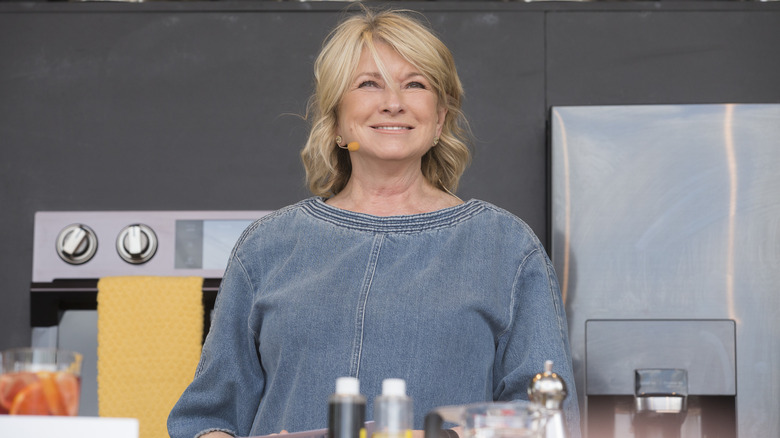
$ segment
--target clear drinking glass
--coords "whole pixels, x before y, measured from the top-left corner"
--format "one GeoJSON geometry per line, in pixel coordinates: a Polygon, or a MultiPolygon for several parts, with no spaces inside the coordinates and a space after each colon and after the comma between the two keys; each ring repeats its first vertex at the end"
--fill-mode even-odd
{"type": "Polygon", "coordinates": [[[80,378],[82,355],[75,352],[43,348],[20,348],[3,351],[0,363],[0,414],[23,415],[77,415],[78,411],[80,391],[80,378]]]}

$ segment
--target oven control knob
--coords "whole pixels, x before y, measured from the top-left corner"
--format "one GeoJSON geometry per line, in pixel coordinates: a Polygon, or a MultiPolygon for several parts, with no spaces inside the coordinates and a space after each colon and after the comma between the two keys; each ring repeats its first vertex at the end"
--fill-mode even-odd
{"type": "Polygon", "coordinates": [[[97,248],[97,238],[93,230],[87,226],[82,224],[72,224],[63,229],[59,234],[57,239],[56,246],[57,253],[65,262],[76,265],[85,263],[91,259],[95,255],[97,248]]]}
{"type": "Polygon", "coordinates": [[[157,247],[157,237],[153,230],[148,226],[141,224],[134,224],[126,227],[119,233],[116,244],[117,250],[121,258],[129,263],[136,264],[144,263],[150,260],[155,254],[157,247]]]}

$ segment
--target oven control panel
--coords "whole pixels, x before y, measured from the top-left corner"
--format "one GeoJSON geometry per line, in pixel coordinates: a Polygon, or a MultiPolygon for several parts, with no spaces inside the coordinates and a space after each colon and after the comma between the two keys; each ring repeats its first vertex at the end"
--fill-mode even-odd
{"type": "Polygon", "coordinates": [[[233,245],[246,227],[270,211],[136,211],[74,212],[36,212],[35,219],[33,257],[33,283],[44,283],[65,279],[96,279],[108,276],[132,275],[199,276],[206,278],[221,278],[233,245]]]}

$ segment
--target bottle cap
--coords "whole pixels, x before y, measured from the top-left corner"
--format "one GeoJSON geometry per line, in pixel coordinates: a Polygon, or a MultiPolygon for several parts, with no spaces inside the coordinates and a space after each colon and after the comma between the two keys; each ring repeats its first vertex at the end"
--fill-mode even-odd
{"type": "Polygon", "coordinates": [[[336,394],[353,395],[359,395],[359,379],[352,377],[341,377],[336,380],[336,394]]]}
{"type": "Polygon", "coordinates": [[[388,396],[406,396],[406,384],[404,380],[395,378],[392,378],[383,380],[382,385],[382,395],[388,396]]]}

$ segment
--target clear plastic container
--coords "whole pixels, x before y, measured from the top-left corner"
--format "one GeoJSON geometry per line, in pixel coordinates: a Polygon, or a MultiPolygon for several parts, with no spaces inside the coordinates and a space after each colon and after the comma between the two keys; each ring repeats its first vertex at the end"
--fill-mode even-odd
{"type": "Polygon", "coordinates": [[[382,394],[375,399],[374,406],[374,412],[375,430],[372,436],[375,438],[411,438],[413,426],[413,408],[412,399],[406,395],[406,382],[402,379],[385,379],[382,384],[382,394]]]}
{"type": "Polygon", "coordinates": [[[545,437],[546,424],[551,412],[534,403],[519,400],[508,402],[490,402],[465,405],[440,407],[435,409],[445,422],[452,422],[463,426],[463,437],[468,438],[539,438],[545,437]]]}

